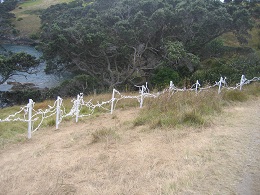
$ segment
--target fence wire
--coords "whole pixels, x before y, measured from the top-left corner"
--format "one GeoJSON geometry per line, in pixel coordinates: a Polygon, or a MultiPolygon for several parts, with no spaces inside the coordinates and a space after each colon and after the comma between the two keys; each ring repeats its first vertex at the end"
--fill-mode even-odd
{"type": "Polygon", "coordinates": [[[53,116],[56,116],[56,130],[63,119],[67,117],[76,117],[76,122],[78,122],[78,118],[90,116],[94,113],[97,108],[100,108],[107,111],[113,112],[118,102],[124,99],[136,99],[140,103],[140,107],[142,107],[145,98],[156,98],[161,95],[167,93],[171,95],[178,92],[191,91],[195,91],[196,93],[216,87],[218,87],[218,93],[220,93],[222,89],[233,90],[237,89],[242,90],[243,85],[250,84],[251,82],[260,81],[260,77],[255,77],[249,80],[242,74],[239,84],[238,82],[234,87],[229,87],[226,81],[226,77],[222,77],[213,85],[202,87],[198,80],[189,88],[179,88],[174,85],[173,82],[170,82],[170,86],[166,89],[160,92],[155,93],[151,93],[147,85],[136,86],[139,90],[139,95],[132,96],[124,95],[114,88],[111,100],[93,103],[91,98],[89,101],[85,101],[83,93],[78,94],[76,99],[72,99],[71,101],[73,104],[70,110],[67,112],[63,103],[63,98],[58,97],[51,107],[49,104],[47,109],[40,109],[36,110],[33,108],[35,103],[30,99],[28,104],[20,108],[20,110],[15,113],[10,115],[3,119],[0,119],[0,122],[16,122],[14,121],[27,122],[28,124],[28,138],[31,138],[31,134],[38,130],[41,126],[44,120],[53,116]],[[88,111],[85,115],[82,111],[85,107],[88,111]],[[37,122],[36,128],[33,128],[35,122],[37,122]],[[112,107],[109,109],[106,107],[108,106],[112,107]]]}

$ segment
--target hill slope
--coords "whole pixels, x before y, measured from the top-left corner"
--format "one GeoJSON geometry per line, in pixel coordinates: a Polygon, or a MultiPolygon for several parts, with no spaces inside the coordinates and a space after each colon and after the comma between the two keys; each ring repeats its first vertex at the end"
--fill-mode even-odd
{"type": "Polygon", "coordinates": [[[0,184],[1,194],[140,194],[259,194],[260,190],[258,185],[260,173],[259,161],[260,159],[259,152],[260,125],[259,121],[260,105],[260,99],[258,98],[226,109],[224,113],[214,119],[213,125],[200,129],[193,128],[177,130],[173,129],[163,130],[158,129],[152,130],[145,126],[133,127],[131,121],[137,116],[138,111],[133,109],[121,111],[117,110],[113,116],[106,114],[88,120],[84,123],[74,124],[64,123],[57,132],[52,129],[43,129],[34,134],[33,139],[23,144],[9,146],[0,151],[0,170],[1,180],[0,184]]]}
{"type": "Polygon", "coordinates": [[[41,10],[45,9],[52,5],[54,5],[60,3],[65,3],[73,1],[71,0],[27,0],[18,5],[16,9],[12,11],[15,15],[16,16],[16,20],[12,21],[15,26],[15,28],[19,30],[22,37],[25,37],[38,32],[40,27],[40,19],[39,17],[41,10]]]}

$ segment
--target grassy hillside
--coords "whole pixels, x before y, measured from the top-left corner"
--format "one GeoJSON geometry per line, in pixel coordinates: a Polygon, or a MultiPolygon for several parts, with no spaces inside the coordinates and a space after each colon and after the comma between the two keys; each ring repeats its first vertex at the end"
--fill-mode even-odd
{"type": "Polygon", "coordinates": [[[40,19],[39,17],[41,10],[45,9],[52,5],[54,5],[60,3],[65,3],[73,1],[74,0],[26,0],[18,5],[16,9],[12,11],[15,14],[16,18],[13,22],[15,26],[15,28],[19,30],[21,36],[30,36],[30,35],[38,32],[40,27],[40,19]]]}
{"type": "MultiPolygon", "coordinates": [[[[156,98],[145,99],[144,106],[139,115],[130,122],[133,128],[144,127],[145,125],[146,130],[163,129],[169,129],[176,130],[185,127],[204,127],[210,125],[212,120],[216,115],[220,114],[224,107],[228,105],[234,105],[234,102],[243,102],[260,96],[260,83],[256,82],[244,87],[242,91],[236,90],[223,90],[219,96],[217,93],[217,88],[208,91],[204,91],[198,94],[194,92],[181,92],[171,95],[167,93],[156,98]]],[[[23,141],[26,139],[27,123],[23,122],[15,122],[11,123],[7,122],[0,122],[0,148],[6,144],[12,142],[23,141]]],[[[135,108],[138,111],[139,104],[135,99],[125,99],[116,103],[116,109],[118,112],[135,108]]],[[[80,119],[80,122],[87,123],[94,118],[99,118],[102,114],[110,112],[110,104],[109,104],[100,108],[96,108],[93,114],[89,117],[84,117],[80,119]]],[[[16,106],[5,108],[0,110],[0,119],[4,119],[10,115],[15,113],[20,110],[20,106],[16,106]]],[[[106,101],[111,98],[111,94],[102,94],[95,96],[86,96],[87,101],[92,100],[93,103],[106,101]]],[[[43,102],[34,104],[34,110],[45,110],[54,104],[54,100],[47,100],[43,102]]],[[[51,117],[44,119],[40,129],[48,127],[54,128],[55,124],[55,115],[51,116],[51,117]]],[[[72,106],[71,99],[64,99],[63,105],[68,113],[72,106]]],[[[66,117],[61,124],[68,124],[69,121],[75,121],[75,117],[66,117]]],[[[89,114],[90,110],[85,106],[80,110],[80,114],[89,114]]],[[[13,118],[24,118],[24,112],[22,112],[13,118]]],[[[39,114],[39,120],[34,122],[34,129],[38,126],[41,118],[39,114]]],[[[128,93],[125,96],[133,96],[138,94],[128,93]]],[[[112,119],[117,118],[112,115],[112,119]]]]}

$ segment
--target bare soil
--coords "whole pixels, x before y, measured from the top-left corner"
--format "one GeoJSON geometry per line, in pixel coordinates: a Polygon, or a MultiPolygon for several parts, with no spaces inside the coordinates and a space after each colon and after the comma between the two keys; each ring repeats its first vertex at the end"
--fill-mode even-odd
{"type": "Polygon", "coordinates": [[[103,194],[187,194],[221,194],[255,195],[260,194],[259,184],[260,180],[260,98],[243,103],[239,103],[234,106],[227,107],[222,114],[213,118],[211,125],[201,128],[186,127],[175,129],[150,129],[146,126],[133,127],[133,121],[138,114],[138,109],[118,110],[113,115],[105,114],[91,118],[86,118],[77,124],[73,122],[63,122],[58,130],[51,128],[41,129],[33,134],[33,138],[23,143],[9,145],[0,150],[0,195],[35,194],[103,194]],[[105,129],[108,133],[102,139],[93,141],[93,134],[105,129]]]}

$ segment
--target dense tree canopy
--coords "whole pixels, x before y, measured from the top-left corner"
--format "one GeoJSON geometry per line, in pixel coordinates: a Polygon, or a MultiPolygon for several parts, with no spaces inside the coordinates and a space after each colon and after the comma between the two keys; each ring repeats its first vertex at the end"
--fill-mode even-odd
{"type": "Polygon", "coordinates": [[[41,47],[44,53],[44,57],[47,61],[47,71],[52,72],[55,70],[60,71],[64,69],[88,74],[105,87],[113,87],[117,85],[128,83],[137,83],[143,81],[143,78],[159,67],[167,67],[171,68],[184,76],[196,70],[199,63],[199,58],[204,47],[210,42],[221,35],[228,32],[233,32],[241,43],[246,43],[248,35],[247,30],[251,28],[252,24],[250,20],[250,15],[247,10],[232,4],[227,4],[214,0],[102,0],[97,0],[92,2],[86,1],[75,1],[69,4],[63,4],[52,6],[45,11],[42,16],[42,40],[41,47]]]}
{"type": "Polygon", "coordinates": [[[0,55],[0,84],[2,84],[13,75],[21,74],[23,72],[29,73],[33,73],[33,68],[37,66],[39,63],[39,59],[38,61],[35,57],[23,52],[19,53],[10,53],[6,55],[0,55]]]}
{"type": "Polygon", "coordinates": [[[9,34],[13,32],[13,27],[11,23],[11,19],[15,17],[14,14],[10,13],[10,11],[14,9],[18,1],[16,0],[7,0],[2,3],[0,3],[0,39],[9,34]]]}

